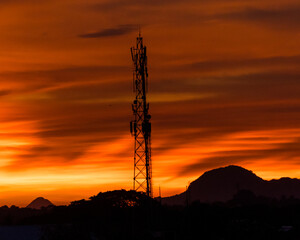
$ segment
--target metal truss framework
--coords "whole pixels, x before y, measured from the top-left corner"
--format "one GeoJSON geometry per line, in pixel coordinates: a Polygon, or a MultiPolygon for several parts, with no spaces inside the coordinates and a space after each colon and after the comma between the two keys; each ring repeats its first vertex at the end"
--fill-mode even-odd
{"type": "Polygon", "coordinates": [[[131,122],[130,127],[131,133],[135,140],[134,151],[134,169],[133,190],[145,192],[148,196],[152,197],[152,174],[151,151],[151,126],[150,119],[151,117],[148,113],[149,109],[149,105],[146,100],[146,96],[148,85],[147,60],[146,48],[143,44],[143,39],[140,34],[137,38],[136,47],[132,47],[131,50],[132,59],[134,64],[133,79],[133,87],[136,94],[136,98],[133,102],[132,107],[134,118],[131,122]]]}

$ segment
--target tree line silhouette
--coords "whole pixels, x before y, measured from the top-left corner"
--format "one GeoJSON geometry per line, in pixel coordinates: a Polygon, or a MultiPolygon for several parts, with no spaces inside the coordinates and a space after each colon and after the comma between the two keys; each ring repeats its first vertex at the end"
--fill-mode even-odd
{"type": "Polygon", "coordinates": [[[226,202],[204,203],[197,201],[184,206],[162,206],[159,198],[155,199],[149,198],[144,194],[133,191],[117,190],[98,194],[86,200],[75,201],[67,206],[50,206],[39,210],[27,208],[10,207],[4,206],[0,208],[0,225],[39,225],[42,231],[41,240],[79,239],[83,240],[104,239],[193,239],[215,239],[276,239],[299,239],[300,233],[300,200],[292,197],[277,199],[258,196],[248,190],[239,190],[231,200],[226,202]]]}

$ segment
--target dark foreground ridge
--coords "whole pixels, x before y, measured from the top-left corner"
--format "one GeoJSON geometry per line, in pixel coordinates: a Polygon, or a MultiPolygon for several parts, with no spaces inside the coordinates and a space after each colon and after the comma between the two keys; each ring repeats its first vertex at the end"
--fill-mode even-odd
{"type": "Polygon", "coordinates": [[[243,191],[249,191],[257,196],[269,198],[280,199],[284,197],[287,198],[295,198],[300,199],[300,179],[283,178],[276,180],[267,181],[259,177],[250,171],[238,166],[231,165],[231,166],[224,167],[212,170],[206,172],[196,180],[191,183],[187,191],[180,194],[162,199],[162,203],[168,205],[185,205],[188,201],[189,203],[197,201],[210,203],[215,202],[226,202],[234,198],[237,193],[243,191]]]}
{"type": "MultiPolygon", "coordinates": [[[[249,171],[235,166],[231,166],[207,172],[190,185],[190,189],[200,189],[206,185],[213,197],[222,196],[214,192],[226,194],[231,188],[233,196],[227,195],[218,202],[209,201],[205,202],[195,201],[186,201],[185,205],[178,206],[162,205],[160,199],[152,199],[144,194],[133,191],[119,190],[101,193],[86,199],[75,201],[67,206],[50,206],[39,209],[11,207],[4,206],[0,207],[0,240],[7,240],[111,240],[120,239],[141,240],[153,239],[162,240],[192,240],[196,239],[225,240],[246,240],[285,239],[296,240],[300,239],[300,200],[294,197],[264,197],[244,188],[248,186],[254,186],[258,183],[275,183],[271,181],[265,181],[249,171]],[[224,182],[222,186],[219,186],[220,182],[224,182]]],[[[296,188],[299,181],[294,179],[281,179],[274,181],[283,184],[296,181],[296,188]]]]}

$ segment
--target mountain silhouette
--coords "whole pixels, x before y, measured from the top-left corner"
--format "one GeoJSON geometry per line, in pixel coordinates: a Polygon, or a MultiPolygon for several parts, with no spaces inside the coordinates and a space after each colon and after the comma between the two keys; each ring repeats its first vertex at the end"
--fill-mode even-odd
{"type": "Polygon", "coordinates": [[[37,198],[30,203],[26,208],[36,209],[40,209],[44,207],[53,206],[55,205],[53,204],[49,201],[49,200],[42,197],[39,197],[37,198]]]}
{"type": "Polygon", "coordinates": [[[206,172],[196,180],[192,182],[186,191],[178,195],[162,198],[162,203],[168,205],[182,205],[196,201],[205,202],[226,202],[232,199],[239,191],[244,190],[250,191],[257,196],[280,199],[280,198],[285,197],[289,198],[292,197],[300,199],[300,179],[283,178],[276,180],[269,180],[271,181],[264,180],[253,173],[253,172],[238,166],[232,165],[212,170],[206,172]]]}

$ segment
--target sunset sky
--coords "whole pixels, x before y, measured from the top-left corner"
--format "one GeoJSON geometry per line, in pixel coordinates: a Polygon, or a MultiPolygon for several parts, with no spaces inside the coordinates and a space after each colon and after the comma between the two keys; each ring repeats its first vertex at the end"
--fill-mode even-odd
{"type": "Polygon", "coordinates": [[[184,191],[186,186],[206,171],[218,167],[234,164],[251,170],[264,179],[287,177],[300,177],[300,0],[71,0],[1,0],[0,5],[0,150],[0,204],[24,206],[37,197],[42,196],[57,204],[66,204],[71,201],[89,197],[101,191],[132,188],[133,168],[133,139],[130,134],[129,123],[132,118],[131,102],[134,98],[132,87],[132,64],[129,48],[135,44],[139,25],[148,51],[149,91],[150,113],[152,117],[152,151],[154,196],[158,195],[159,185],[164,197],[184,191]]]}

